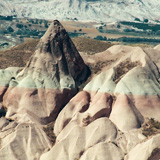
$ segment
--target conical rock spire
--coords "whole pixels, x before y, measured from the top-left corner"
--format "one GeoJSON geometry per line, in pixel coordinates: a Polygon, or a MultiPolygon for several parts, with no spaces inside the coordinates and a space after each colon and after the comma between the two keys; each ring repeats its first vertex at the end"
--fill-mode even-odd
{"type": "Polygon", "coordinates": [[[25,68],[17,77],[23,79],[26,75],[30,75],[34,80],[36,80],[37,87],[42,88],[45,86],[47,88],[75,88],[79,84],[86,79],[88,73],[88,69],[85,64],[68,34],[64,28],[60,23],[58,20],[54,20],[49,27],[47,31],[40,41],[35,52],[28,63],[25,68]]]}
{"type": "Polygon", "coordinates": [[[34,119],[39,122],[44,124],[49,122],[55,119],[59,112],[66,103],[74,96],[77,91],[78,85],[87,78],[89,69],[85,64],[73,43],[66,31],[59,21],[54,20],[49,27],[45,34],[40,40],[35,52],[23,70],[17,75],[15,79],[11,80],[9,87],[4,97],[4,105],[8,108],[7,117],[10,117],[18,119],[22,119],[23,115],[29,115],[27,119],[34,119]]]}

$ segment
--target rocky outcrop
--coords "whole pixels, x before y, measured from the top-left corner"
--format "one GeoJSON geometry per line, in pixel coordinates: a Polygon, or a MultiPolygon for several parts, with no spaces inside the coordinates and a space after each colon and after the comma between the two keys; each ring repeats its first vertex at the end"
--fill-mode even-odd
{"type": "Polygon", "coordinates": [[[155,135],[157,136],[154,136],[150,139],[142,143],[138,144],[134,147],[135,148],[131,150],[125,158],[125,160],[134,160],[138,158],[138,159],[145,160],[155,160],[160,158],[159,153],[160,153],[159,149],[160,145],[159,141],[160,143],[159,137],[160,139],[160,135],[155,135]]]}
{"type": "Polygon", "coordinates": [[[41,39],[34,54],[31,58],[26,66],[22,72],[17,75],[17,79],[19,80],[23,79],[27,76],[30,76],[35,82],[38,88],[43,88],[45,85],[45,88],[51,88],[55,89],[60,88],[74,88],[76,87],[84,81],[87,77],[88,72],[87,67],[84,63],[82,59],[74,45],[72,41],[63,27],[60,23],[60,22],[56,20],[52,22],[44,36],[41,39]]]}
{"type": "Polygon", "coordinates": [[[95,159],[93,158],[100,159],[107,159],[113,160],[117,158],[118,160],[122,159],[123,155],[121,151],[114,143],[116,139],[117,134],[117,130],[113,123],[107,118],[100,118],[92,123],[85,127],[80,127],[76,124],[73,128],[69,128],[72,126],[67,126],[67,128],[62,132],[61,132],[57,138],[57,142],[55,146],[48,152],[45,154],[41,156],[40,160],[47,160],[45,159],[52,160],[56,160],[63,159],[67,160],[82,159],[80,160],[89,159],[95,159]],[[52,155],[56,155],[56,157],[52,157],[52,155]],[[106,155],[106,152],[108,152],[108,155],[106,155]],[[105,152],[106,148],[108,150],[105,152]],[[93,153],[93,151],[97,151],[93,153]],[[114,149],[114,154],[113,152],[114,149]]]}
{"type": "Polygon", "coordinates": [[[61,112],[57,118],[56,120],[55,127],[55,134],[58,135],[63,129],[67,125],[73,121],[78,125],[81,126],[86,126],[91,123],[95,120],[102,117],[109,117],[110,113],[112,109],[113,97],[112,99],[111,92],[112,92],[114,87],[112,85],[113,83],[113,78],[111,75],[113,74],[113,70],[109,70],[111,71],[104,72],[99,75],[92,80],[92,81],[87,84],[83,91],[80,92],[72,99],[70,101],[61,112]]]}
{"type": "MultiPolygon", "coordinates": [[[[44,131],[40,127],[35,124],[23,123],[18,124],[15,122],[10,122],[7,126],[3,127],[0,131],[0,143],[1,141],[0,149],[0,159],[8,160],[10,159],[15,160],[19,159],[32,160],[39,160],[40,157],[42,153],[47,152],[51,147],[51,145],[44,131]]],[[[0,118],[0,122],[2,121],[0,118]]]]}
{"type": "MultiPolygon", "coordinates": [[[[137,144],[141,144],[148,139],[142,134],[143,127],[146,117],[153,118],[159,120],[160,109],[159,106],[160,99],[159,98],[160,89],[159,84],[159,71],[156,65],[152,60],[150,55],[144,50],[139,47],[119,46],[120,45],[109,48],[106,52],[100,54],[101,55],[107,54],[106,55],[110,61],[115,61],[104,68],[101,73],[97,75],[84,87],[83,91],[80,92],[73,98],[69,102],[60,113],[55,123],[55,133],[57,136],[57,140],[55,145],[51,151],[42,156],[42,160],[51,156],[55,151],[57,147],[66,141],[70,144],[69,138],[74,132],[75,126],[86,128],[95,123],[103,117],[108,117],[114,124],[117,131],[114,141],[106,144],[105,140],[98,143],[89,149],[85,148],[82,155],[80,150],[75,158],[80,159],[90,159],[94,158],[101,159],[115,159],[122,158],[129,159],[136,156],[136,154],[132,156],[132,151],[136,153],[137,144]],[[58,137],[62,137],[63,141],[58,137]]],[[[89,62],[100,60],[98,53],[97,55],[89,57],[89,62]]],[[[69,159],[74,157],[70,156],[71,152],[65,149],[67,156],[64,158],[69,159]]],[[[79,145],[78,141],[74,140],[74,146],[79,145]]],[[[156,147],[151,149],[148,159],[151,154],[158,145],[156,147]]],[[[82,141],[87,141],[86,139],[79,135],[82,139],[82,141]]],[[[142,159],[148,155],[141,154],[142,159]]],[[[137,157],[132,159],[137,159],[139,151],[137,153],[137,157]]],[[[157,142],[153,142],[154,147],[156,143],[157,142]]],[[[89,135],[87,139],[91,139],[89,135]]],[[[108,134],[109,130],[105,132],[108,134]]],[[[81,131],[77,131],[78,134],[81,131]]],[[[154,49],[152,49],[153,53],[154,49]]]]}
{"type": "Polygon", "coordinates": [[[133,129],[140,128],[144,121],[144,119],[140,112],[135,106],[131,100],[129,99],[127,95],[119,95],[117,98],[115,103],[112,109],[111,116],[110,114],[110,119],[116,124],[121,131],[128,131],[133,129]]]}
{"type": "Polygon", "coordinates": [[[159,158],[160,148],[159,140],[160,118],[160,86],[159,82],[160,74],[159,75],[160,64],[158,47],[146,49],[135,47],[116,45],[103,52],[92,55],[81,54],[84,59],[84,62],[64,29],[58,21],[53,21],[45,35],[41,39],[35,52],[26,66],[23,70],[18,68],[9,68],[4,70],[0,70],[0,149],[0,159],[9,160],[7,159],[40,160],[88,160],[92,159],[103,160],[119,160],[123,159],[128,160],[138,159],[145,160],[153,160],[159,158]],[[94,72],[84,87],[77,93],[78,86],[87,78],[89,71],[85,63],[89,64],[94,72]],[[158,58],[153,57],[156,53],[158,58]],[[148,123],[152,120],[152,124],[148,123]]]}
{"type": "Polygon", "coordinates": [[[51,149],[52,145],[48,137],[51,129],[48,127],[43,131],[43,125],[55,120],[59,112],[78,91],[78,87],[82,82],[86,80],[89,74],[89,70],[88,68],[79,54],[72,41],[63,27],[57,20],[54,20],[47,31],[40,41],[35,52],[23,70],[20,68],[10,68],[0,71],[1,80],[0,81],[0,116],[6,116],[0,119],[0,159],[11,159],[15,160],[19,159],[28,160],[39,160],[41,155],[51,149]]]}
{"type": "Polygon", "coordinates": [[[32,119],[31,121],[34,119],[39,122],[44,124],[49,122],[55,119],[59,112],[68,101],[74,96],[77,91],[78,85],[85,81],[89,73],[89,70],[85,64],[67,33],[61,24],[56,20],[49,26],[47,31],[40,41],[35,52],[27,64],[25,68],[12,79],[9,84],[9,87],[3,98],[3,104],[7,109],[8,111],[6,116],[9,118],[19,119],[27,113],[29,116],[28,120],[32,119]]]}

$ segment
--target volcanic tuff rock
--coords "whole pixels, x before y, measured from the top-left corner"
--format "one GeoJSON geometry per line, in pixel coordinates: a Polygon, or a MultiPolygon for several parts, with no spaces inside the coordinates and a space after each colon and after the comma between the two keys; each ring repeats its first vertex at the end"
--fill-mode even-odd
{"type": "Polygon", "coordinates": [[[117,134],[117,130],[116,128],[108,118],[100,118],[89,125],[85,127],[74,126],[74,127],[67,130],[64,130],[57,138],[57,144],[47,153],[43,155],[42,154],[41,160],[47,160],[45,159],[51,160],[55,159],[56,160],[63,159],[70,160],[79,159],[77,158],[84,159],[106,159],[117,159],[121,160],[123,156],[121,151],[114,143],[116,139],[117,134]],[[95,154],[91,154],[93,150],[98,150],[97,155],[95,154]],[[105,149],[110,154],[106,155],[105,150],[105,149]],[[56,155],[56,157],[52,158],[52,155],[56,155]],[[112,152],[114,149],[114,153],[112,152]],[[97,149],[102,148],[99,150],[97,149]]]}
{"type": "MultiPolygon", "coordinates": [[[[84,87],[83,91],[80,92],[74,97],[69,102],[60,113],[57,118],[55,124],[54,131],[57,137],[56,145],[49,152],[42,156],[42,160],[49,157],[60,149],[55,148],[65,144],[69,147],[67,143],[71,144],[73,142],[75,143],[76,139],[70,142],[69,136],[73,134],[76,135],[80,132],[73,131],[75,127],[85,128],[86,129],[91,125],[95,123],[103,117],[109,117],[117,131],[114,141],[110,141],[113,143],[106,144],[106,138],[95,144],[90,148],[85,148],[83,152],[79,150],[79,156],[78,153],[76,159],[90,159],[94,158],[101,159],[117,159],[122,157],[126,159],[132,159],[134,156],[134,151],[132,154],[132,150],[135,151],[138,143],[144,142],[149,143],[147,138],[142,133],[143,127],[146,117],[153,118],[160,120],[160,110],[159,105],[160,101],[159,96],[160,92],[159,77],[160,76],[158,67],[154,63],[151,58],[152,53],[159,53],[154,49],[143,49],[139,47],[133,47],[116,45],[103,52],[96,55],[88,56],[82,56],[89,58],[85,61],[89,63],[94,63],[103,59],[112,61],[102,69],[102,72],[97,75],[84,87]],[[99,58],[101,54],[103,58],[99,58]],[[114,151],[115,155],[111,155],[114,151]],[[96,152],[97,150],[97,154],[92,154],[96,152]],[[105,150],[108,154],[106,156],[105,150]],[[116,143],[116,146],[112,145],[116,143]],[[100,151],[98,147],[101,147],[100,151]]],[[[153,146],[149,154],[143,155],[141,150],[141,159],[147,160],[143,157],[150,157],[154,149],[160,147],[154,140],[153,142],[153,146]]],[[[72,152],[71,150],[65,149],[65,159],[71,159],[75,156],[71,156],[72,152]]],[[[86,138],[81,138],[85,141],[92,139],[92,134],[86,138]]],[[[95,133],[97,137],[103,132],[100,128],[99,133],[95,133]]],[[[109,126],[105,134],[107,134],[112,130],[109,126]]],[[[81,146],[80,142],[76,142],[77,145],[81,146]]],[[[85,130],[82,134],[86,135],[85,130]]],[[[96,125],[94,125],[96,131],[97,130],[96,125]]]]}
{"type": "Polygon", "coordinates": [[[76,92],[76,88],[88,77],[89,70],[83,61],[73,43],[65,30],[61,24],[56,20],[49,26],[47,31],[40,41],[35,52],[27,64],[25,68],[12,79],[9,84],[9,88],[5,94],[3,103],[8,110],[6,117],[16,117],[20,114],[24,114],[35,115],[31,117],[33,117],[41,123],[47,123],[56,118],[57,115],[60,110],[73,96],[76,92]]]}
{"type": "MultiPolygon", "coordinates": [[[[25,123],[20,123],[18,124],[14,122],[10,122],[5,128],[4,126],[0,133],[1,144],[0,153],[0,159],[5,160],[19,160],[17,159],[23,160],[21,159],[28,160],[39,160],[41,154],[47,151],[51,148],[51,144],[48,139],[44,131],[40,127],[35,124],[25,123]]],[[[0,120],[1,122],[1,118],[0,120]]]]}
{"type": "Polygon", "coordinates": [[[28,75],[34,79],[36,84],[38,88],[41,88],[45,86],[45,88],[75,88],[86,79],[87,73],[87,68],[84,63],[82,59],[74,45],[72,41],[63,27],[56,19],[49,27],[47,31],[43,37],[41,38],[36,50],[34,54],[31,58],[26,66],[23,71],[18,74],[17,79],[22,79],[28,75]]]}
{"type": "Polygon", "coordinates": [[[143,49],[139,47],[134,47],[118,45],[113,46],[103,52],[92,55],[81,54],[85,61],[83,61],[64,29],[58,21],[53,21],[47,32],[40,41],[34,54],[24,69],[18,68],[11,68],[0,70],[0,117],[0,159],[7,160],[66,160],[88,160],[92,159],[103,160],[122,160],[120,159],[131,160],[137,159],[146,160],[156,160],[160,158],[159,153],[160,144],[158,135],[160,127],[160,97],[160,89],[159,78],[160,60],[159,47],[143,49]],[[102,72],[94,72],[84,88],[76,94],[76,88],[87,78],[89,71],[85,63],[91,66],[96,64],[102,72]],[[154,122],[154,127],[146,123],[149,118],[154,122]],[[50,140],[57,138],[54,146],[50,140]],[[146,128],[148,135],[143,133],[146,128]],[[103,63],[103,67],[97,65],[103,63]]]}

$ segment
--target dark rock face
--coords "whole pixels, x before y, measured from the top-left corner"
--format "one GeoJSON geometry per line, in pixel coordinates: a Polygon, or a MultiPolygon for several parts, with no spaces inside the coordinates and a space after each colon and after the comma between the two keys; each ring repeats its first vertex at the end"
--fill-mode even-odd
{"type": "Polygon", "coordinates": [[[32,56],[25,69],[22,77],[26,76],[29,73],[31,73],[35,80],[37,77],[41,76],[41,80],[49,76],[51,79],[55,81],[54,89],[55,88],[64,88],[69,87],[74,88],[87,78],[88,74],[89,74],[89,70],[85,64],[72,41],[68,35],[66,31],[59,21],[55,20],[54,20],[43,37],[41,39],[38,45],[34,55],[32,56]],[[63,79],[62,81],[60,80],[63,79]]]}
{"type": "Polygon", "coordinates": [[[155,148],[152,152],[151,156],[147,159],[149,160],[158,160],[160,157],[160,148],[155,148]]]}
{"type": "Polygon", "coordinates": [[[47,39],[44,34],[44,37],[37,47],[41,48],[42,52],[46,52],[51,54],[53,57],[54,62],[59,65],[59,70],[65,74],[69,74],[75,79],[73,80],[78,80],[78,77],[84,68],[84,63],[77,50],[72,41],[63,27],[56,19],[51,26],[49,31],[47,32],[50,32],[47,39]]]}

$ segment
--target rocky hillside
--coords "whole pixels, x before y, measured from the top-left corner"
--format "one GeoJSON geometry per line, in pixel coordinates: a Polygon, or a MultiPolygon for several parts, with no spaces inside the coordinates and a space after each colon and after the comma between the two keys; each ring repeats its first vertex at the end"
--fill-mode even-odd
{"type": "MultiPolygon", "coordinates": [[[[30,40],[29,40],[16,46],[9,49],[4,50],[0,50],[0,62],[1,60],[0,67],[2,69],[4,69],[8,67],[24,67],[29,60],[29,59],[32,55],[34,52],[39,41],[39,39],[32,39],[30,40]]],[[[76,38],[72,38],[72,40],[74,44],[79,52],[83,52],[87,54],[95,54],[95,53],[104,51],[109,48],[112,44],[107,42],[95,40],[87,38],[78,37],[76,38]]]]}
{"type": "Polygon", "coordinates": [[[79,53],[62,25],[57,21],[53,21],[45,34],[38,43],[34,53],[24,68],[12,67],[0,70],[0,148],[0,159],[13,160],[88,160],[92,159],[103,160],[156,160],[160,158],[160,95],[160,75],[159,71],[160,67],[160,45],[153,48],[144,48],[119,45],[115,45],[102,52],[94,54],[79,53]],[[89,71],[88,65],[91,69],[91,76],[89,71]]]}
{"type": "Polygon", "coordinates": [[[51,19],[56,18],[62,20],[74,20],[106,22],[129,21],[134,21],[136,17],[141,20],[148,19],[151,21],[159,21],[160,19],[159,15],[160,11],[160,2],[157,0],[101,0],[47,0],[6,0],[0,2],[0,15],[14,15],[19,18],[26,17],[30,18],[51,19]]]}

